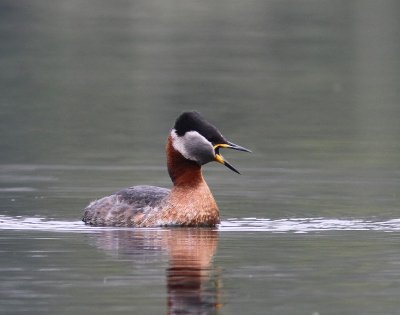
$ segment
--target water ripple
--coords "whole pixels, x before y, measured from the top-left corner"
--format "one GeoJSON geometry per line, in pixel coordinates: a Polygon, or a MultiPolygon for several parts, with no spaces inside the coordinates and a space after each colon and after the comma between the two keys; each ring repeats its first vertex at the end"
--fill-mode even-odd
{"type": "Polygon", "coordinates": [[[362,219],[346,219],[324,218],[303,218],[281,219],[271,220],[273,219],[243,218],[238,219],[233,218],[222,222],[221,226],[221,230],[226,231],[258,231],[282,233],[292,232],[297,233],[303,233],[323,231],[356,231],[360,230],[381,231],[389,232],[400,231],[400,219],[394,219],[383,221],[377,221],[362,219]]]}
{"type": "MultiPolygon", "coordinates": [[[[81,221],[62,221],[52,220],[47,218],[37,217],[23,217],[19,216],[15,217],[0,215],[0,230],[28,230],[62,232],[90,232],[88,227],[81,221]]],[[[93,231],[99,230],[96,227],[93,231]]]]}
{"type": "MultiPolygon", "coordinates": [[[[222,232],[232,232],[230,231],[244,232],[248,231],[253,232],[292,233],[302,233],[332,231],[376,231],[393,232],[400,231],[400,219],[393,219],[381,221],[377,221],[365,219],[346,219],[324,218],[302,218],[280,219],[246,218],[231,218],[221,222],[219,229],[222,232]]],[[[62,221],[39,217],[23,217],[19,216],[15,217],[0,215],[0,230],[22,230],[62,232],[89,233],[94,233],[106,230],[125,229],[132,229],[130,228],[96,227],[86,226],[82,221],[62,221]]]]}

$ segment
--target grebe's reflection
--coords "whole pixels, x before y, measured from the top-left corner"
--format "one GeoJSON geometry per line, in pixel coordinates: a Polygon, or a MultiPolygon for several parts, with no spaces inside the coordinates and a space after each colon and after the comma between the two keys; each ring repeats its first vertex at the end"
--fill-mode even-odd
{"type": "Polygon", "coordinates": [[[139,264],[141,258],[148,262],[150,257],[157,259],[162,258],[164,254],[168,254],[169,265],[166,271],[168,314],[216,314],[221,305],[220,300],[220,292],[221,286],[219,276],[213,265],[213,258],[216,252],[218,241],[218,231],[210,229],[200,228],[192,229],[176,228],[178,229],[136,230],[109,230],[95,236],[96,246],[114,255],[129,257],[144,268],[149,264],[139,264]]]}

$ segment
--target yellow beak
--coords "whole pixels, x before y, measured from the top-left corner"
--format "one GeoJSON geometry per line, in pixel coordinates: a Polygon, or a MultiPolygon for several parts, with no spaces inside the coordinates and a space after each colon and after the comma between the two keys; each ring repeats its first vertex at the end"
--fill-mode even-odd
{"type": "Polygon", "coordinates": [[[222,148],[227,148],[242,151],[247,152],[251,152],[251,151],[243,147],[242,147],[230,142],[225,143],[214,145],[215,155],[215,161],[224,165],[233,171],[239,174],[241,173],[236,169],[229,163],[224,159],[222,155],[219,154],[219,149],[222,148]]]}

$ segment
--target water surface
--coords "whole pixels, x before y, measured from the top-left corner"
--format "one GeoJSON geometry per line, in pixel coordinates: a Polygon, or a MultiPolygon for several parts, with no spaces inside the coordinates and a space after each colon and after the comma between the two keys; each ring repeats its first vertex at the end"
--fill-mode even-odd
{"type": "Polygon", "coordinates": [[[2,281],[1,296],[2,310],[6,313],[22,312],[37,313],[137,313],[152,314],[156,313],[215,314],[219,313],[236,314],[245,312],[250,302],[252,315],[267,311],[276,314],[322,314],[353,313],[376,314],[383,310],[387,313],[397,313],[399,284],[398,280],[399,256],[398,248],[400,220],[377,222],[358,220],[300,219],[278,220],[234,219],[223,221],[219,229],[150,229],[94,228],[84,226],[82,222],[53,221],[42,218],[14,218],[2,216],[0,220],[2,252],[2,267],[0,271],[2,281]]]}

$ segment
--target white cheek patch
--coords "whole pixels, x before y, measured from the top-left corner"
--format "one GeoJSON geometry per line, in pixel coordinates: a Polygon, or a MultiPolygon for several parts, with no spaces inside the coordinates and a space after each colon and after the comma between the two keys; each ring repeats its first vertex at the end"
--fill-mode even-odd
{"type": "Polygon", "coordinates": [[[175,129],[172,129],[171,134],[170,133],[172,140],[172,144],[175,150],[179,152],[181,154],[186,158],[188,159],[188,154],[185,148],[183,138],[178,136],[175,129]]]}
{"type": "Polygon", "coordinates": [[[201,151],[206,152],[213,152],[213,147],[211,143],[203,136],[196,131],[192,131],[186,132],[184,136],[180,137],[177,134],[175,129],[172,129],[171,133],[172,143],[173,147],[187,159],[198,162],[202,162],[201,160],[201,156],[198,156],[201,151]]]}

